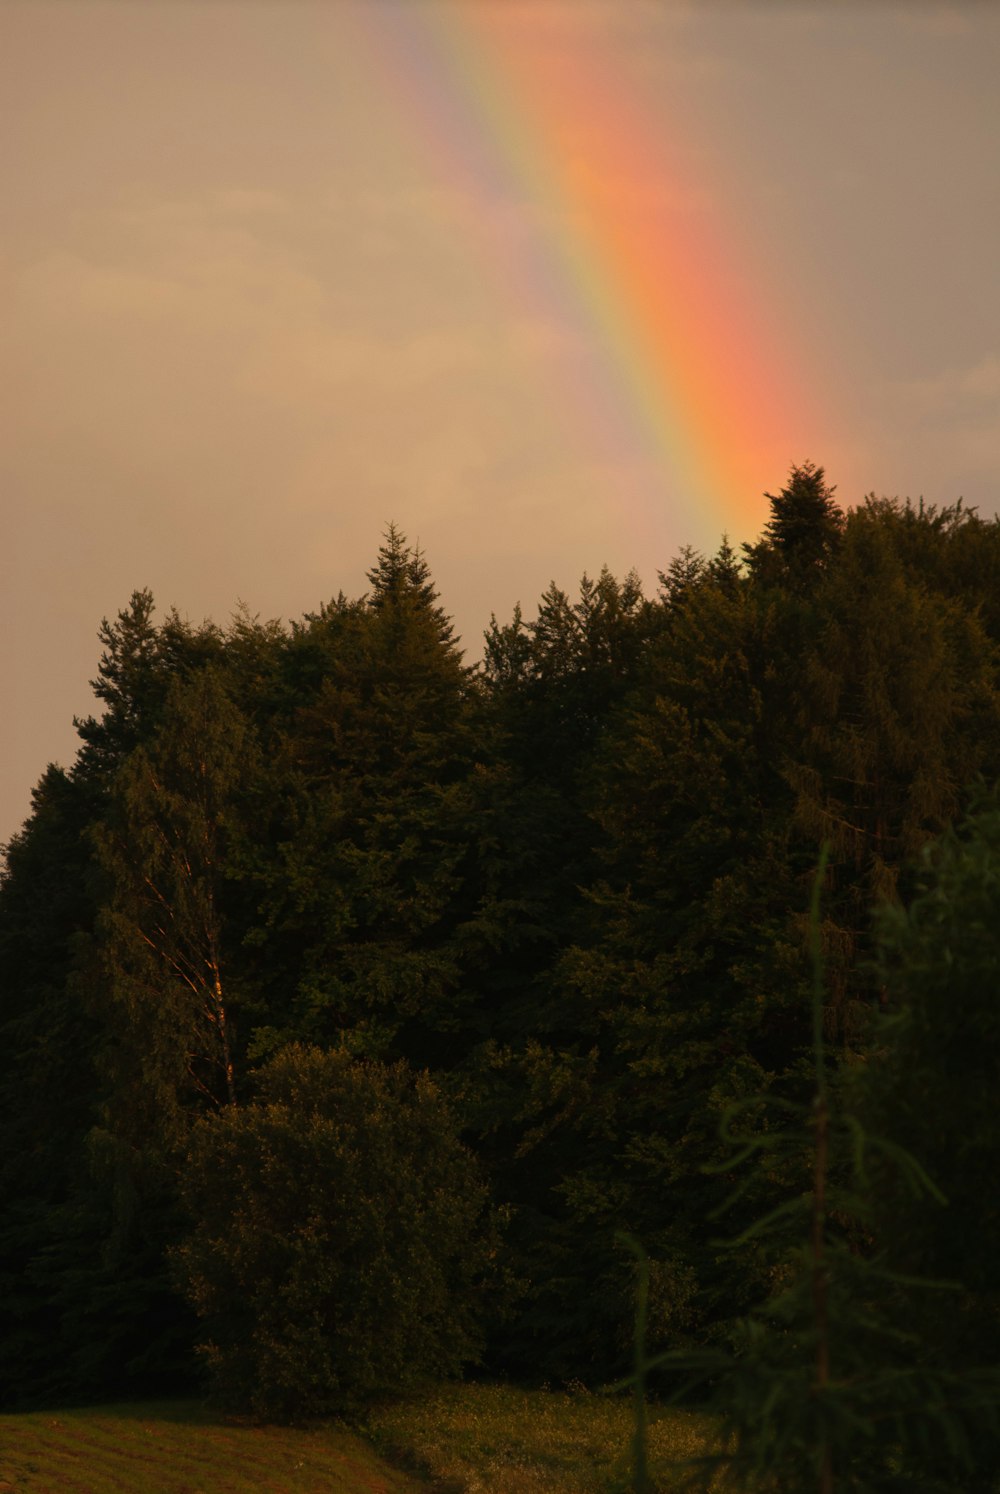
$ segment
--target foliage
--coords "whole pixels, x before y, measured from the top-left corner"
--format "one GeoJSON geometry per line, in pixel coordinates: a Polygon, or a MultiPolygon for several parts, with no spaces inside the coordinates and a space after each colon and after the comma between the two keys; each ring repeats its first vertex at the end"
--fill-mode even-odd
{"type": "Polygon", "coordinates": [[[843,525],[843,515],[834,499],[835,490],[826,483],[824,469],[809,462],[791,470],[786,487],[777,495],[768,494],[772,513],[758,545],[743,547],[752,572],[765,581],[780,580],[800,585],[828,563],[837,546],[843,525]]]}
{"type": "MultiPolygon", "coordinates": [[[[892,1129],[894,1136],[920,1156],[948,1196],[947,1209],[924,1210],[891,1167],[880,1167],[874,1198],[874,1225],[895,1269],[949,1278],[962,1284],[960,1294],[924,1305],[919,1328],[936,1344],[940,1363],[956,1368],[995,1363],[1000,1325],[1000,1296],[996,1268],[1000,1252],[1000,1207],[991,1181],[1000,1169],[1000,1125],[997,1118],[996,1087],[1000,1032],[1000,794],[980,784],[961,820],[924,851],[910,879],[908,902],[885,905],[879,916],[878,974],[887,1009],[877,1029],[875,1054],[857,1077],[857,1103],[872,1125],[892,1129]]],[[[1000,1473],[1000,1440],[995,1426],[992,1437],[980,1431],[977,1449],[981,1469],[1000,1473]]]]}
{"type": "Polygon", "coordinates": [[[113,1083],[112,1124],[126,1129],[133,1145],[154,1139],[170,1147],[183,1138],[185,1109],[234,1102],[237,1093],[234,1023],[224,948],[224,908],[227,843],[238,811],[240,791],[253,762],[254,744],[248,726],[214,669],[206,668],[190,681],[176,680],[169,691],[159,727],[149,744],[135,748],[116,775],[116,809],[95,831],[100,859],[112,887],[98,925],[101,934],[95,1005],[103,1011],[117,1038],[108,1058],[113,1083]]]}
{"type": "MultiPolygon", "coordinates": [[[[422,553],[389,525],[361,597],[338,595],[286,626],[239,611],[226,627],[157,616],[145,590],[100,628],[96,716],[82,719],[76,763],[47,771],[0,879],[0,1183],[0,1396],[39,1397],[182,1373],[194,1328],[165,1280],[165,1254],[180,1230],[178,1171],[198,1118],[253,1098],[253,1066],[297,1042],[431,1071],[510,1222],[501,1260],[521,1299],[489,1335],[487,1362],[509,1374],[601,1380],[625,1369],[632,1268],[618,1233],[640,1235],[650,1253],[650,1333],[681,1348],[712,1344],[773,1285],[772,1245],[756,1235],[737,1253],[719,1248],[710,1217],[730,1188],[718,1118],[737,1102],[764,1123],[811,1093],[807,892],[820,841],[832,844],[820,934],[828,980],[824,1017],[832,1077],[858,1061],[876,1004],[909,1001],[889,966],[872,974],[871,905],[912,891],[906,863],[958,815],[966,783],[1000,776],[1000,521],[875,497],[842,512],[822,470],[808,463],[789,472],[758,544],[668,559],[655,600],[605,569],[488,631],[482,668],[467,668],[422,553]]],[[[996,1229],[973,1180],[992,1161],[987,1082],[990,1043],[979,1048],[949,1008],[936,1014],[919,1063],[871,1064],[871,1130],[892,1136],[923,1120],[922,1092],[957,1121],[906,1143],[934,1169],[967,1179],[930,1233],[899,1229],[930,1273],[968,1277],[955,1340],[996,1323],[988,1276],[996,1229]],[[949,1100],[966,1063],[977,1081],[949,1100]]],[[[732,1232],[810,1189],[808,1148],[746,1158],[746,1187],[729,1215],[732,1232]]],[[[982,962],[954,990],[984,1035],[993,1022],[977,994],[993,977],[982,962]]],[[[878,1041],[908,1054],[917,1029],[897,1026],[878,1041]]],[[[886,1178],[883,1196],[902,1221],[906,1203],[886,1178]]]]}
{"type": "Polygon", "coordinates": [[[800,895],[787,847],[789,797],[768,739],[776,735],[769,670],[785,655],[788,615],[742,586],[732,589],[709,576],[672,601],[669,624],[649,648],[639,689],[609,719],[594,751],[584,788],[595,854],[576,919],[565,931],[552,973],[550,996],[519,1056],[525,1122],[519,1143],[532,1192],[515,1195],[518,1204],[531,1203],[529,1258],[536,1307],[524,1325],[549,1375],[585,1374],[601,1378],[620,1369],[628,1345],[618,1337],[630,1290],[627,1258],[613,1241],[622,1228],[644,1237],[656,1262],[652,1309],[657,1332],[689,1336],[732,1308],[733,1292],[752,1290],[752,1261],[722,1271],[706,1246],[704,1219],[720,1194],[699,1169],[718,1154],[719,1111],[750,1084],[795,1084],[795,1064],[808,1035],[795,1006],[804,966],[792,922],[800,895]]]}
{"type": "Polygon", "coordinates": [[[154,597],[147,588],[133,592],[127,609],[121,610],[113,623],[103,618],[98,635],[103,647],[96,678],[91,683],[95,695],[104,705],[103,715],[74,720],[83,744],[76,767],[78,775],[106,787],[108,778],[134,748],[147,740],[158,724],[168,689],[177,677],[196,670],[221,654],[222,633],[209,621],[194,630],[173,610],[159,628],[154,623],[154,597]]]}
{"type": "Polygon", "coordinates": [[[492,1243],[485,1218],[486,1196],[470,1154],[459,1144],[442,1097],[429,1078],[336,1052],[290,1046],[260,1072],[257,1103],[207,1116],[195,1128],[182,1187],[194,1226],[176,1256],[183,1287],[205,1321],[204,1355],[220,1402],[265,1418],[304,1419],[431,1376],[453,1374],[478,1351],[475,1297],[492,1243]]]}
{"type": "Polygon", "coordinates": [[[101,1035],[99,1026],[74,997],[70,982],[75,948],[94,920],[93,856],[85,832],[94,805],[88,786],[52,765],[34,792],[32,817],[7,848],[5,873],[0,883],[0,1123],[0,1200],[0,1401],[9,1405],[37,1402],[41,1396],[72,1394],[82,1379],[102,1385],[108,1358],[129,1362],[137,1351],[119,1322],[106,1321],[96,1336],[89,1315],[110,1286],[99,1249],[108,1224],[106,1199],[88,1185],[86,1135],[99,1117],[100,1090],[96,1071],[101,1035]]]}
{"type": "MultiPolygon", "coordinates": [[[[632,1381],[640,1391],[650,1370],[694,1371],[679,1394],[706,1383],[710,1386],[709,1410],[719,1416],[719,1452],[700,1460],[712,1478],[721,1467],[729,1484],[740,1489],[804,1491],[943,1491],[984,1481],[983,1437],[994,1443],[1000,1422],[1000,1369],[993,1354],[987,1363],[943,1359],[937,1339],[922,1337],[912,1303],[926,1295],[954,1297],[960,1284],[905,1275],[873,1244],[873,1165],[889,1172],[924,1215],[946,1201],[920,1164],[900,1145],[865,1128],[855,1109],[833,1097],[823,1034],[823,982],[819,932],[819,895],[827,864],[824,847],[812,903],[814,1092],[810,1106],[761,1104],[764,1097],[730,1110],[723,1131],[736,1150],[728,1165],[734,1173],[759,1156],[776,1168],[784,1155],[810,1154],[812,1185],[803,1196],[786,1200],[727,1243],[735,1251],[755,1239],[777,1240],[775,1284],[767,1299],[734,1326],[732,1354],[716,1348],[688,1353],[672,1350],[648,1360],[642,1347],[646,1272],[640,1274],[637,1362],[632,1381]]],[[[646,1494],[645,1442],[641,1398],[636,1440],[636,1494],[646,1494]]],[[[734,1200],[746,1188],[745,1179],[734,1185],[734,1200]]]]}
{"type": "Polygon", "coordinates": [[[275,743],[265,809],[271,818],[270,832],[246,843],[239,872],[254,906],[254,926],[246,941],[259,953],[259,982],[268,1011],[253,1045],[259,1055],[289,1040],[338,1044],[347,1034],[358,1051],[428,1063],[426,1027],[449,1022],[461,982],[449,941],[461,912],[471,825],[467,785],[477,759],[473,690],[421,557],[408,550],[398,532],[391,529],[371,578],[373,594],[359,606],[338,604],[297,627],[288,656],[297,673],[309,660],[309,673],[275,743]]]}
{"type": "MultiPolygon", "coordinates": [[[[906,1193],[894,1187],[883,1231],[890,1228],[911,1264],[960,1278],[973,1293],[996,1296],[995,1250],[1000,1243],[1000,1205],[981,1184],[1000,1164],[1000,1133],[996,1105],[996,1061],[1000,1046],[1000,822],[1000,794],[980,786],[963,818],[923,852],[911,877],[907,902],[887,904],[880,910],[878,975],[887,1010],[878,1030],[878,1051],[858,1081],[863,1103],[885,1123],[890,1119],[907,1145],[917,1149],[948,1192],[949,1209],[940,1214],[908,1209],[906,1193]]],[[[987,1308],[984,1295],[977,1311],[987,1308]]]]}

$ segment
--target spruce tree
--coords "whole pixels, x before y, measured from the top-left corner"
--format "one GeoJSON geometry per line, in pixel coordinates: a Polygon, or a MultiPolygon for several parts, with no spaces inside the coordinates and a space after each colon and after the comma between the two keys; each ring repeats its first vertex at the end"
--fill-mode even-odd
{"type": "Polygon", "coordinates": [[[835,489],[826,483],[824,469],[806,461],[802,466],[792,468],[786,485],[778,495],[766,494],[772,510],[762,538],[756,545],[744,545],[744,551],[753,573],[763,579],[793,579],[800,584],[828,561],[838,545],[843,524],[843,515],[834,499],[835,489]]]}
{"type": "Polygon", "coordinates": [[[274,992],[269,1015],[254,1043],[260,1055],[294,1039],[329,1045],[347,1034],[360,1052],[431,1062],[462,998],[462,977],[451,937],[462,913],[469,846],[468,782],[478,755],[475,688],[442,611],[425,561],[392,525],[369,577],[373,589],[362,605],[340,602],[299,626],[289,654],[292,664],[308,663],[313,677],[301,677],[298,705],[287,720],[273,765],[277,830],[246,875],[261,910],[262,981],[274,992]]]}

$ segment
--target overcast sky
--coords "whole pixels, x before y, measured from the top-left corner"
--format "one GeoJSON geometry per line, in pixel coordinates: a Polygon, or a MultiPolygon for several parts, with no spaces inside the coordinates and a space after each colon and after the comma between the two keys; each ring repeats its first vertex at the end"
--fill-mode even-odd
{"type": "MultiPolygon", "coordinates": [[[[148,585],[162,607],[225,622],[241,599],[262,616],[298,617],[341,589],[358,595],[389,518],[420,542],[472,660],[492,610],[505,620],[519,599],[528,615],[550,578],[572,589],[583,571],[638,569],[649,587],[682,543],[713,547],[725,525],[725,503],[698,501],[640,426],[623,419],[600,440],[564,390],[579,378],[596,398],[622,384],[599,325],[557,281],[569,227],[530,171],[531,125],[499,60],[491,81],[520,131],[505,170],[488,171],[489,121],[476,115],[475,12],[503,3],[517,13],[517,45],[599,56],[610,99],[625,99],[651,141],[643,172],[683,158],[687,211],[727,257],[750,312],[771,329],[760,345],[760,388],[771,392],[770,444],[744,451],[744,513],[761,515],[792,461],[821,461],[846,505],[873,491],[999,509],[1000,486],[1000,4],[674,3],[670,0],[241,0],[3,1],[0,5],[0,271],[2,275],[3,711],[0,841],[18,828],[45,763],[73,761],[72,715],[90,710],[99,623],[148,585]]],[[[729,410],[719,409],[719,447],[736,439],[729,410]]]]}

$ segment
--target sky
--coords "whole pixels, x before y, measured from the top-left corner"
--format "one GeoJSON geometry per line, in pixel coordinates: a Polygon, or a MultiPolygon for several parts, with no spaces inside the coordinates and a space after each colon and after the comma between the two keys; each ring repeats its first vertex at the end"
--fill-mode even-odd
{"type": "Polygon", "coordinates": [[[2,692],[0,842],[17,830],[47,762],[73,762],[73,716],[91,711],[99,624],[148,586],[162,609],[225,623],[241,603],[263,618],[297,618],[340,591],[359,596],[389,520],[421,545],[472,663],[492,613],[505,622],[519,600],[528,618],[551,579],[572,592],[583,572],[638,570],[649,591],[680,547],[755,540],[792,463],[820,462],[846,507],[872,492],[998,512],[1000,498],[1000,4],[873,0],[324,0],[0,0],[0,147],[2,692]]]}

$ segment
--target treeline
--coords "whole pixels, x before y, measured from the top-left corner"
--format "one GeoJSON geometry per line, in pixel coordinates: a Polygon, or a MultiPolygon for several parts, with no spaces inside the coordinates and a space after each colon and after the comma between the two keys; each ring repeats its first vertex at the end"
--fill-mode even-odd
{"type": "MultiPolygon", "coordinates": [[[[556,1381],[607,1379],[626,1362],[634,1275],[621,1230],[640,1238],[651,1259],[650,1336],[663,1343],[702,1345],[770,1289],[774,1261],[752,1245],[737,1260],[717,1247],[714,1212],[733,1191],[718,1124],[733,1102],[755,1094],[801,1101],[811,1082],[808,904],[821,844],[831,847],[823,904],[827,1038],[845,1073],[873,1051],[872,1014],[906,1001],[874,956],[872,907],[911,899],[916,855],[962,815],[971,785],[1000,779],[1000,522],[873,497],[845,514],[818,467],[792,471],[759,542],[705,557],[683,550],[647,599],[636,576],[584,578],[575,598],[551,586],[533,619],[490,625],[482,667],[466,668],[422,554],[390,527],[361,599],[337,598],[287,627],[239,613],[228,628],[156,617],[147,591],[100,629],[99,715],[77,722],[81,745],[72,769],[48,768],[0,882],[0,1394],[7,1404],[171,1385],[190,1375],[200,1341],[230,1398],[252,1405],[265,1360],[272,1406],[303,1409],[302,1364],[319,1407],[420,1371],[449,1372],[478,1353],[492,1370],[556,1381]]],[[[886,1066],[909,1141],[933,1139],[908,1081],[919,1072],[936,1104],[981,1119],[973,1032],[940,1049],[968,1069],[886,1066]]],[[[958,1314],[996,1331],[989,1273],[1000,1231],[990,1204],[958,1314]]],[[[806,1170],[760,1168],[726,1221],[731,1232],[808,1184],[806,1170]]],[[[937,1236],[914,1265],[965,1272],[956,1231],[950,1261],[937,1236]]],[[[996,1164],[992,1136],[965,1139],[979,1170],[996,1164]]],[[[939,1147],[927,1164],[959,1165],[939,1147]]]]}

